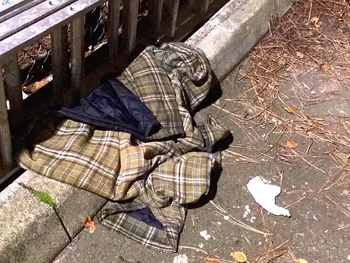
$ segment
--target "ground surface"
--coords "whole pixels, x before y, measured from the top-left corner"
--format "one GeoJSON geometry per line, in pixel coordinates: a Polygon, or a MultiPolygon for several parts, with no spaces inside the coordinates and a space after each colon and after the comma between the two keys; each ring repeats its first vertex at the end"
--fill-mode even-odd
{"type": "Polygon", "coordinates": [[[190,262],[234,262],[229,253],[244,250],[249,262],[295,262],[299,257],[312,262],[350,262],[350,177],[349,173],[350,141],[350,3],[342,0],[328,1],[317,0],[297,4],[283,19],[272,24],[272,30],[240,65],[222,83],[223,96],[206,110],[231,129],[235,140],[223,153],[223,170],[217,184],[213,183],[212,200],[189,210],[185,227],[181,236],[179,254],[162,253],[144,248],[120,235],[98,226],[93,235],[84,230],[76,239],[55,261],[60,263],[87,262],[173,262],[174,257],[184,253],[190,262]],[[250,179],[258,175],[283,188],[276,202],[291,212],[292,218],[271,215],[257,205],[247,190],[246,185],[250,179]],[[199,233],[205,230],[211,236],[207,241],[199,233]],[[239,225],[238,220],[254,228],[249,230],[239,225]],[[256,231],[262,231],[271,235],[261,234],[256,231]]]}

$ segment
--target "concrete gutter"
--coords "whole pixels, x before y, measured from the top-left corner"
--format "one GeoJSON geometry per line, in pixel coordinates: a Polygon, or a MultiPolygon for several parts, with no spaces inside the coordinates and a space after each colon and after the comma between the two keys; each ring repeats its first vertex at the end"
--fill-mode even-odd
{"type": "MultiPolygon", "coordinates": [[[[0,194],[0,227],[1,231],[0,240],[0,262],[51,262],[55,257],[81,230],[86,217],[96,214],[107,201],[96,195],[52,180],[29,172],[25,172],[0,194]],[[23,184],[36,190],[49,192],[57,204],[58,217],[54,209],[39,200],[31,194],[30,190],[24,188],[19,184],[23,184]]],[[[202,27],[185,42],[199,46],[206,53],[219,80],[223,80],[260,39],[268,31],[270,19],[275,16],[280,16],[289,9],[292,0],[231,0],[202,27]]]]}

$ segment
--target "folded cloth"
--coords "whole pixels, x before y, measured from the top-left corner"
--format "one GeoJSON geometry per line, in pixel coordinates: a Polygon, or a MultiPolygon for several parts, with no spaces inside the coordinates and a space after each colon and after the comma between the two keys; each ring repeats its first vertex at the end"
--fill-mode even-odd
{"type": "Polygon", "coordinates": [[[82,98],[79,105],[72,108],[62,108],[59,112],[67,117],[77,121],[93,125],[93,126],[110,130],[121,131],[129,133],[139,139],[144,140],[149,136],[151,132],[156,130],[158,123],[151,111],[140,101],[140,99],[124,86],[121,82],[116,79],[112,80],[112,79],[104,82],[90,94],[86,98],[82,98]]]}
{"type": "Polygon", "coordinates": [[[148,137],[153,140],[145,142],[136,139],[129,133],[112,130],[100,130],[91,125],[70,119],[64,120],[56,126],[49,138],[21,152],[18,157],[19,164],[24,168],[54,179],[89,191],[109,199],[108,208],[102,211],[98,216],[102,224],[131,238],[148,247],[176,251],[180,232],[183,226],[186,212],[185,205],[196,202],[209,191],[211,171],[220,161],[218,153],[207,152],[216,142],[229,135],[229,131],[213,119],[209,117],[207,122],[197,128],[191,115],[195,108],[205,97],[211,85],[211,72],[209,63],[202,51],[183,43],[168,43],[158,48],[149,46],[130,65],[119,78],[152,112],[161,126],[158,132],[148,137]],[[151,211],[153,215],[145,216],[144,211],[151,211]],[[172,137],[182,133],[182,137],[172,137]]]}

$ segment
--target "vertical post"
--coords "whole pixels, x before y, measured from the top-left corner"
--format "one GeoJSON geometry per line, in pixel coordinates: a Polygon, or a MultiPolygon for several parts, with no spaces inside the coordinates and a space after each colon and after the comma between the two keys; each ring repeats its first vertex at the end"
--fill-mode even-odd
{"type": "Polygon", "coordinates": [[[85,66],[84,65],[85,60],[84,59],[84,17],[82,16],[73,20],[71,26],[71,85],[74,90],[75,95],[80,96],[81,93],[80,90],[84,73],[85,66]]]}
{"type": "Polygon", "coordinates": [[[4,80],[3,73],[3,68],[1,64],[0,67],[0,147],[2,159],[5,164],[11,164],[12,162],[12,148],[10,130],[8,118],[7,105],[6,101],[4,80]]]}
{"type": "Polygon", "coordinates": [[[166,0],[164,4],[164,18],[166,26],[167,26],[166,33],[170,38],[173,38],[175,36],[176,30],[177,19],[179,6],[179,0],[166,0]]]}
{"type": "Polygon", "coordinates": [[[207,13],[208,11],[209,4],[209,0],[189,0],[189,5],[192,10],[199,13],[199,14],[203,15],[207,13]]]}
{"type": "Polygon", "coordinates": [[[108,30],[107,35],[108,39],[109,55],[109,59],[112,64],[114,63],[116,55],[118,51],[118,36],[119,30],[120,10],[121,0],[109,0],[108,3],[108,30]]]}
{"type": "Polygon", "coordinates": [[[134,51],[136,46],[137,23],[137,19],[139,4],[139,0],[124,0],[123,3],[123,13],[124,11],[123,25],[125,34],[127,49],[128,54],[132,55],[134,51]]]}
{"type": "Polygon", "coordinates": [[[159,36],[161,26],[162,14],[163,10],[163,6],[164,0],[149,0],[149,24],[153,34],[153,37],[158,38],[159,36]]]}
{"type": "Polygon", "coordinates": [[[18,62],[17,53],[13,52],[9,57],[8,62],[5,66],[5,89],[7,97],[10,103],[9,116],[13,123],[19,123],[23,116],[23,102],[21,86],[20,69],[18,62]]]}
{"type": "Polygon", "coordinates": [[[53,83],[53,95],[54,103],[59,104],[63,102],[63,87],[68,86],[68,68],[69,64],[68,51],[68,43],[67,26],[65,26],[56,30],[51,34],[52,54],[52,61],[53,83]]]}
{"type": "Polygon", "coordinates": [[[201,14],[206,14],[208,12],[209,4],[209,0],[202,0],[201,2],[200,0],[199,6],[199,10],[201,14]]]}

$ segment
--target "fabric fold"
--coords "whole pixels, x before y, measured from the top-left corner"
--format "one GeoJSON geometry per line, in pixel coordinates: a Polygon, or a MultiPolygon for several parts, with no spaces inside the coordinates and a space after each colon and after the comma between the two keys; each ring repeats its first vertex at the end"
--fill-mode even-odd
{"type": "MultiPolygon", "coordinates": [[[[216,143],[229,135],[229,131],[212,118],[198,127],[193,119],[193,111],[208,94],[212,80],[210,64],[202,51],[183,43],[168,43],[158,47],[150,46],[141,53],[117,79],[147,107],[160,125],[159,130],[153,134],[147,134],[148,129],[155,123],[144,123],[144,119],[135,116],[135,120],[143,123],[141,126],[134,123],[129,127],[134,133],[105,128],[101,129],[93,123],[85,123],[72,119],[66,119],[58,123],[52,136],[22,151],[17,158],[21,166],[34,172],[94,193],[109,199],[107,207],[100,212],[98,216],[104,226],[127,236],[148,247],[166,250],[176,251],[180,233],[184,223],[187,205],[196,202],[209,191],[212,170],[220,163],[219,154],[212,152],[216,143]],[[140,139],[134,131],[135,126],[146,136],[146,140],[140,139]]],[[[105,94],[99,94],[108,106],[110,86],[105,94]]],[[[96,105],[97,110],[92,116],[100,116],[99,110],[105,111],[104,106],[96,105]]],[[[116,112],[107,110],[107,119],[121,119],[113,117],[116,112]]],[[[142,106],[138,105],[132,112],[143,112],[142,106]]],[[[115,126],[121,127],[121,123],[116,123],[115,126]]],[[[81,107],[85,107],[84,100],[81,107]]]]}
{"type": "Polygon", "coordinates": [[[151,131],[155,131],[159,124],[151,111],[141,102],[139,98],[128,89],[117,79],[111,79],[104,82],[86,97],[81,99],[79,105],[71,108],[62,108],[59,112],[63,115],[74,120],[95,126],[96,127],[110,130],[126,132],[131,134],[141,140],[146,140],[147,137],[151,135],[151,131]]]}

